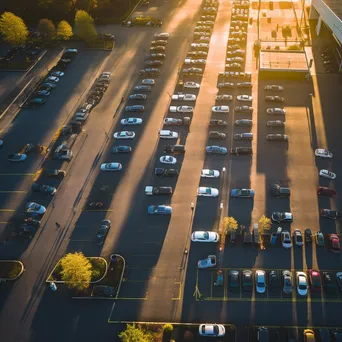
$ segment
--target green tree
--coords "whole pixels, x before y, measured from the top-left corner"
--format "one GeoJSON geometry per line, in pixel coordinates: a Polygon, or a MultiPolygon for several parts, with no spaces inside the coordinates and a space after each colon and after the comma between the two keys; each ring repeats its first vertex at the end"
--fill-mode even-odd
{"type": "Polygon", "coordinates": [[[0,19],[0,32],[3,36],[5,41],[13,45],[20,45],[24,44],[27,40],[29,32],[23,20],[19,17],[10,12],[4,12],[0,19]]]}
{"type": "Polygon", "coordinates": [[[58,39],[65,40],[69,40],[72,36],[73,34],[71,25],[67,22],[67,21],[63,20],[59,22],[57,26],[57,30],[56,35],[58,39]]]}
{"type": "Polygon", "coordinates": [[[69,288],[73,288],[77,290],[82,291],[88,288],[90,284],[92,273],[92,266],[88,259],[80,251],[75,253],[70,253],[66,255],[62,258],[60,262],[62,269],[61,273],[62,279],[67,284],[69,288]]]}
{"type": "Polygon", "coordinates": [[[94,19],[85,11],[83,10],[79,10],[76,12],[75,19],[75,34],[83,40],[88,43],[92,41],[96,38],[97,34],[94,23],[94,19]]]}
{"type": "Polygon", "coordinates": [[[139,325],[137,325],[134,323],[132,324],[127,324],[126,328],[127,329],[123,331],[118,335],[122,342],[151,342],[154,340],[152,332],[146,331],[139,325]]]}
{"type": "Polygon", "coordinates": [[[228,231],[232,231],[237,230],[238,226],[238,224],[235,218],[233,217],[225,217],[223,218],[224,230],[225,234],[229,233],[228,232],[228,231]]]}
{"type": "Polygon", "coordinates": [[[270,230],[271,226],[271,219],[268,218],[264,215],[262,215],[258,222],[258,230],[260,235],[264,234],[264,232],[270,230]]]}
{"type": "Polygon", "coordinates": [[[53,40],[55,38],[56,34],[56,30],[55,26],[51,20],[44,18],[46,19],[40,19],[38,26],[38,30],[43,38],[44,41],[49,42],[53,40]]]}
{"type": "Polygon", "coordinates": [[[98,1],[96,0],[72,0],[72,1],[74,5],[74,9],[76,10],[81,9],[86,11],[90,11],[98,7],[98,1]]]}

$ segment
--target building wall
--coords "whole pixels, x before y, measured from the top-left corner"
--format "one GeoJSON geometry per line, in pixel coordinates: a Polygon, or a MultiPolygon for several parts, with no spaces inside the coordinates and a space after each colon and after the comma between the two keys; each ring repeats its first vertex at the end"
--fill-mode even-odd
{"type": "MultiPolygon", "coordinates": [[[[325,23],[332,31],[341,44],[342,44],[342,20],[340,20],[322,0],[312,0],[312,5],[316,10],[318,13],[320,17],[325,23]]],[[[317,31],[319,32],[320,27],[317,27],[317,31]]]]}

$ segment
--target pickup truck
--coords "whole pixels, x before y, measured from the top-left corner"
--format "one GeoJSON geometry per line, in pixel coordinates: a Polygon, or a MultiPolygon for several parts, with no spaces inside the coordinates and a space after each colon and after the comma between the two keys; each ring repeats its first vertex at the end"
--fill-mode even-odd
{"type": "Polygon", "coordinates": [[[145,189],[145,194],[148,195],[172,195],[172,187],[160,186],[146,186],[145,189]]]}

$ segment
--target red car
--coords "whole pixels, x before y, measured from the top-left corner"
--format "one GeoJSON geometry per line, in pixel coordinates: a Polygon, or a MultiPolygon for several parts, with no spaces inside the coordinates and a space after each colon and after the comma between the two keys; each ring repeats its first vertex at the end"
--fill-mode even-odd
{"type": "Polygon", "coordinates": [[[310,286],[312,291],[319,292],[321,291],[322,283],[320,272],[316,270],[311,269],[310,271],[309,269],[309,278],[310,286]]]}
{"type": "Polygon", "coordinates": [[[320,186],[319,188],[318,186],[317,193],[319,195],[329,196],[331,197],[336,196],[336,191],[333,189],[328,187],[324,187],[320,186]]]}
{"type": "Polygon", "coordinates": [[[329,251],[333,253],[340,253],[340,246],[339,237],[335,234],[329,234],[329,251]]]}

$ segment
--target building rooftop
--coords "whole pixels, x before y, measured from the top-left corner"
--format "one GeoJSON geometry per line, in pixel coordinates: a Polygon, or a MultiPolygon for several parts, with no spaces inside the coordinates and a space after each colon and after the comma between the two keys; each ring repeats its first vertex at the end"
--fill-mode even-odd
{"type": "Polygon", "coordinates": [[[336,15],[341,21],[342,19],[342,1],[340,0],[323,0],[323,1],[336,15]]]}

